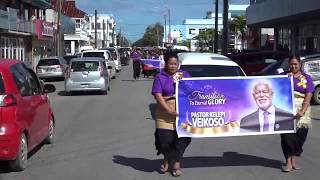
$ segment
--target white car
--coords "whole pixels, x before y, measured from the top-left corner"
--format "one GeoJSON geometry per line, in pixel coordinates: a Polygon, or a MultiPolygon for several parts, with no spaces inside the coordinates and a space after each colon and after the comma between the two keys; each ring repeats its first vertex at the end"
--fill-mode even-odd
{"type": "Polygon", "coordinates": [[[108,68],[109,77],[113,78],[114,80],[116,77],[116,63],[113,61],[109,51],[107,50],[86,50],[88,51],[84,51],[81,53],[81,57],[101,57],[105,59],[106,64],[107,68],[109,66],[111,66],[111,68],[108,68]]]}
{"type": "Polygon", "coordinates": [[[213,77],[234,76],[246,76],[244,72],[240,66],[236,63],[228,58],[228,57],[217,54],[209,53],[190,53],[184,52],[186,53],[179,53],[178,55],[179,59],[180,69],[184,70],[188,72],[189,72],[192,77],[213,77]]]}
{"type": "Polygon", "coordinates": [[[108,48],[103,48],[100,50],[108,50],[111,54],[112,59],[115,63],[116,67],[116,71],[119,72],[121,71],[122,67],[121,62],[120,55],[117,48],[113,47],[106,47],[108,48]]]}

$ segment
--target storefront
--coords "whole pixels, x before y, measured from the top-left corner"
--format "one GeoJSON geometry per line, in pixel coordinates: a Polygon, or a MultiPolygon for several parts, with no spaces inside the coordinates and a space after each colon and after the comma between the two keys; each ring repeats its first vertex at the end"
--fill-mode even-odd
{"type": "Polygon", "coordinates": [[[52,23],[49,23],[42,20],[36,20],[35,24],[35,28],[36,36],[32,36],[32,56],[33,58],[32,62],[32,66],[34,69],[40,59],[43,58],[47,57],[52,56],[55,54],[55,44],[56,44],[53,37],[54,35],[54,29],[52,23]]]}

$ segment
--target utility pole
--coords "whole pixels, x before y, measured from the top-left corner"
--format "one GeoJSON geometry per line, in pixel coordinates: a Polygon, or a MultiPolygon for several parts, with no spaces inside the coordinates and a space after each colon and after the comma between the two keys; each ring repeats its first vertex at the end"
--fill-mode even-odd
{"type": "Polygon", "coordinates": [[[57,44],[56,53],[57,56],[61,56],[61,48],[62,50],[61,45],[61,10],[62,4],[61,6],[62,0],[58,0],[57,3],[58,14],[57,27],[57,38],[56,36],[57,42],[56,40],[57,44]]]}
{"type": "Polygon", "coordinates": [[[97,50],[97,10],[95,10],[95,47],[97,50]]]}
{"type": "Polygon", "coordinates": [[[160,42],[159,34],[159,30],[156,26],[157,39],[157,46],[159,46],[159,40],[160,42]]]}
{"type": "Polygon", "coordinates": [[[106,40],[107,43],[106,44],[107,47],[109,47],[109,19],[107,19],[106,28],[107,35],[106,40]]]}
{"type": "Polygon", "coordinates": [[[218,51],[218,0],[216,0],[215,3],[215,22],[214,37],[214,53],[217,53],[218,51]]]}
{"type": "Polygon", "coordinates": [[[168,21],[169,25],[169,31],[168,35],[169,43],[171,43],[171,20],[170,13],[170,9],[168,9],[168,19],[169,23],[168,21]]]}
{"type": "Polygon", "coordinates": [[[229,10],[228,0],[224,0],[223,7],[223,50],[222,48],[223,52],[222,51],[223,55],[226,55],[228,52],[228,43],[229,39],[228,34],[228,8],[229,10]]]}
{"type": "Polygon", "coordinates": [[[167,37],[165,36],[167,36],[166,31],[167,30],[166,25],[167,24],[166,21],[166,13],[164,16],[164,43],[168,42],[167,41],[167,37]]]}
{"type": "Polygon", "coordinates": [[[105,45],[105,21],[103,18],[103,37],[102,46],[104,49],[105,45]]]}
{"type": "Polygon", "coordinates": [[[120,30],[118,38],[119,36],[118,40],[119,38],[119,45],[121,48],[122,44],[122,40],[121,35],[122,37],[121,27],[121,23],[120,26],[120,30]]]}

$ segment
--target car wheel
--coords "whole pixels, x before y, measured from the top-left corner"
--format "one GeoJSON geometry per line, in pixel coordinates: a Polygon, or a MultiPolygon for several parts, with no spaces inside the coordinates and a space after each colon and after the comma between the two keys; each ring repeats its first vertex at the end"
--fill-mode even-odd
{"type": "Polygon", "coordinates": [[[318,105],[320,105],[320,86],[316,87],[316,88],[313,94],[313,101],[318,105]]]}
{"type": "Polygon", "coordinates": [[[15,160],[9,162],[9,163],[11,170],[16,171],[21,171],[25,169],[27,165],[28,152],[27,139],[24,133],[21,136],[19,149],[17,157],[15,160]]]}
{"type": "Polygon", "coordinates": [[[49,144],[53,144],[54,140],[55,126],[53,116],[51,116],[49,124],[48,133],[48,135],[44,141],[44,143],[49,144]]]}

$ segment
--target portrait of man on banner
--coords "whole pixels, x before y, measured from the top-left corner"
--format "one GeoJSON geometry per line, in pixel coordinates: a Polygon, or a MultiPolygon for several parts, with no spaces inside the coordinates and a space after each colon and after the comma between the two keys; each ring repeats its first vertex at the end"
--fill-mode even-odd
{"type": "Polygon", "coordinates": [[[266,81],[260,81],[255,83],[251,93],[257,107],[256,111],[252,112],[241,119],[240,124],[240,132],[268,132],[281,131],[290,130],[294,129],[294,121],[293,114],[277,107],[274,103],[273,105],[274,92],[271,84],[266,81]]]}

